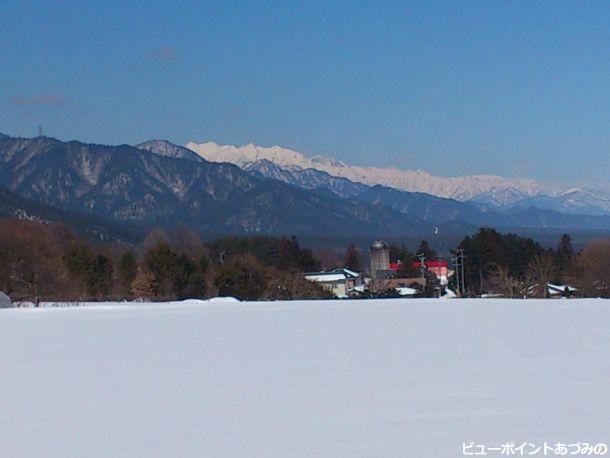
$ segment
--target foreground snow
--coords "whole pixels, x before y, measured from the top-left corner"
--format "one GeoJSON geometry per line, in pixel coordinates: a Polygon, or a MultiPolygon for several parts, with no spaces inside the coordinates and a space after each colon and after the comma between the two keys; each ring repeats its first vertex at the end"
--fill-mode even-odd
{"type": "Polygon", "coordinates": [[[494,446],[509,441],[534,443],[580,441],[610,443],[610,301],[599,300],[541,301],[482,300],[461,301],[413,300],[264,303],[113,304],[85,307],[0,310],[0,456],[12,457],[282,457],[461,457],[463,441],[494,446]]]}

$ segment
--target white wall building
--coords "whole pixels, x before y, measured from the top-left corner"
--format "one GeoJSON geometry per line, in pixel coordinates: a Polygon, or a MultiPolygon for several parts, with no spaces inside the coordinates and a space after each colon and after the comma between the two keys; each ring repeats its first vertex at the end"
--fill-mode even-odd
{"type": "Polygon", "coordinates": [[[323,272],[313,272],[305,275],[305,279],[320,284],[326,291],[330,292],[338,298],[344,298],[348,297],[351,291],[358,291],[358,288],[363,288],[361,277],[359,273],[344,268],[323,272]]]}

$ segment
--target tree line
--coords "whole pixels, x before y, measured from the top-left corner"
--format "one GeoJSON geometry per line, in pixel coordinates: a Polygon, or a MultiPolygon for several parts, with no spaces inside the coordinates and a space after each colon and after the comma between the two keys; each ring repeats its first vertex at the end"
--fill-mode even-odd
{"type": "MultiPolygon", "coordinates": [[[[610,297],[610,238],[590,241],[580,252],[574,249],[571,238],[568,234],[562,235],[555,248],[546,249],[534,240],[513,234],[502,234],[491,228],[481,228],[477,233],[462,240],[454,254],[462,250],[464,254],[464,281],[466,288],[465,295],[474,296],[484,293],[496,293],[508,297],[548,297],[547,284],[551,283],[559,286],[572,286],[578,288],[580,295],[591,297],[610,297]]],[[[568,288],[563,292],[568,296],[572,294],[568,288]]]]}
{"type": "MultiPolygon", "coordinates": [[[[1,219],[0,224],[0,289],[17,301],[61,301],[148,300],[162,301],[219,296],[233,296],[243,300],[278,300],[328,298],[328,294],[319,285],[303,280],[303,273],[334,267],[345,267],[359,272],[368,271],[362,257],[354,245],[350,245],[343,256],[325,257],[301,246],[295,237],[250,236],[246,237],[222,237],[210,243],[203,243],[196,233],[183,227],[166,230],[154,230],[138,245],[132,246],[110,243],[102,245],[88,242],[63,223],[46,223],[21,219],[1,219]]],[[[502,234],[490,228],[481,228],[477,233],[464,238],[453,253],[463,250],[465,295],[476,296],[485,293],[496,293],[508,297],[547,297],[547,283],[576,286],[582,296],[610,297],[610,239],[593,240],[577,253],[568,234],[563,235],[554,249],[546,249],[532,239],[510,234],[502,234]]],[[[424,239],[414,253],[403,245],[389,244],[390,260],[400,264],[396,276],[403,278],[419,277],[418,256],[423,254],[427,260],[439,259],[436,252],[424,239]]],[[[436,278],[426,275],[430,291],[424,295],[434,295],[436,278]]],[[[450,288],[457,289],[454,276],[450,288]]]]}
{"type": "Polygon", "coordinates": [[[47,223],[20,219],[0,219],[0,290],[5,292],[15,301],[72,301],[149,300],[161,301],[218,296],[232,296],[244,300],[264,300],[325,298],[329,295],[318,285],[302,280],[302,272],[320,269],[320,261],[294,237],[277,238],[262,236],[242,237],[224,237],[205,245],[196,233],[182,226],[168,231],[154,230],[137,246],[127,246],[114,243],[103,245],[93,244],[80,237],[64,223],[47,223]]]}
{"type": "MultiPolygon", "coordinates": [[[[569,234],[563,234],[555,247],[546,249],[533,239],[512,234],[503,234],[491,228],[481,228],[475,234],[466,237],[446,256],[454,260],[453,269],[458,272],[450,278],[449,287],[455,291],[461,290],[462,281],[457,282],[463,271],[463,295],[472,297],[484,294],[496,294],[506,297],[527,297],[544,298],[549,296],[547,285],[550,283],[560,287],[574,287],[579,290],[575,292],[568,288],[562,293],[567,296],[576,295],[588,297],[610,297],[610,237],[590,241],[581,251],[575,251],[569,234]]],[[[418,266],[422,258],[429,261],[443,258],[423,239],[414,253],[405,246],[393,243],[389,245],[390,262],[400,264],[394,276],[398,278],[412,278],[424,275],[426,280],[422,296],[433,297],[438,286],[437,278],[429,273],[420,271],[418,266]]],[[[350,268],[361,271],[360,255],[352,244],[345,253],[344,264],[350,268]]]]}

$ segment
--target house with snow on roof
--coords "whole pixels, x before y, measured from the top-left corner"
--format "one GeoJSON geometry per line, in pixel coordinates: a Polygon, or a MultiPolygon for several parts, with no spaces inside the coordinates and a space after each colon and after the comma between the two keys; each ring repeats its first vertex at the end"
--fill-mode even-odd
{"type": "Polygon", "coordinates": [[[338,298],[347,298],[352,293],[356,293],[363,292],[365,287],[362,282],[362,278],[360,274],[345,268],[335,269],[330,271],[312,272],[305,275],[306,280],[320,284],[325,290],[331,293],[338,298]]]}
{"type": "Polygon", "coordinates": [[[567,285],[560,285],[549,283],[547,283],[547,290],[550,298],[565,297],[571,297],[577,294],[579,290],[573,286],[567,285]]]}

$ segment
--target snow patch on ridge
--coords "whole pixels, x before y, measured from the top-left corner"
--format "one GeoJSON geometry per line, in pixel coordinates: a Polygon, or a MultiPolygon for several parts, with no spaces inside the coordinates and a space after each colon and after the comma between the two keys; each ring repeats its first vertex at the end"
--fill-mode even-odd
{"type": "Polygon", "coordinates": [[[204,159],[215,162],[229,162],[244,168],[258,161],[267,160],[281,167],[292,169],[304,169],[311,168],[329,173],[334,176],[346,178],[352,181],[369,185],[383,185],[410,192],[421,192],[441,197],[451,198],[463,201],[475,200],[501,206],[510,205],[525,198],[539,196],[555,196],[561,193],[559,189],[542,184],[534,180],[524,179],[512,180],[492,175],[475,175],[451,178],[436,176],[422,170],[402,170],[395,167],[372,167],[352,166],[331,157],[315,156],[309,157],[302,153],[278,146],[266,147],[255,146],[251,143],[243,146],[219,145],[214,142],[200,143],[190,142],[186,146],[204,159]]]}

